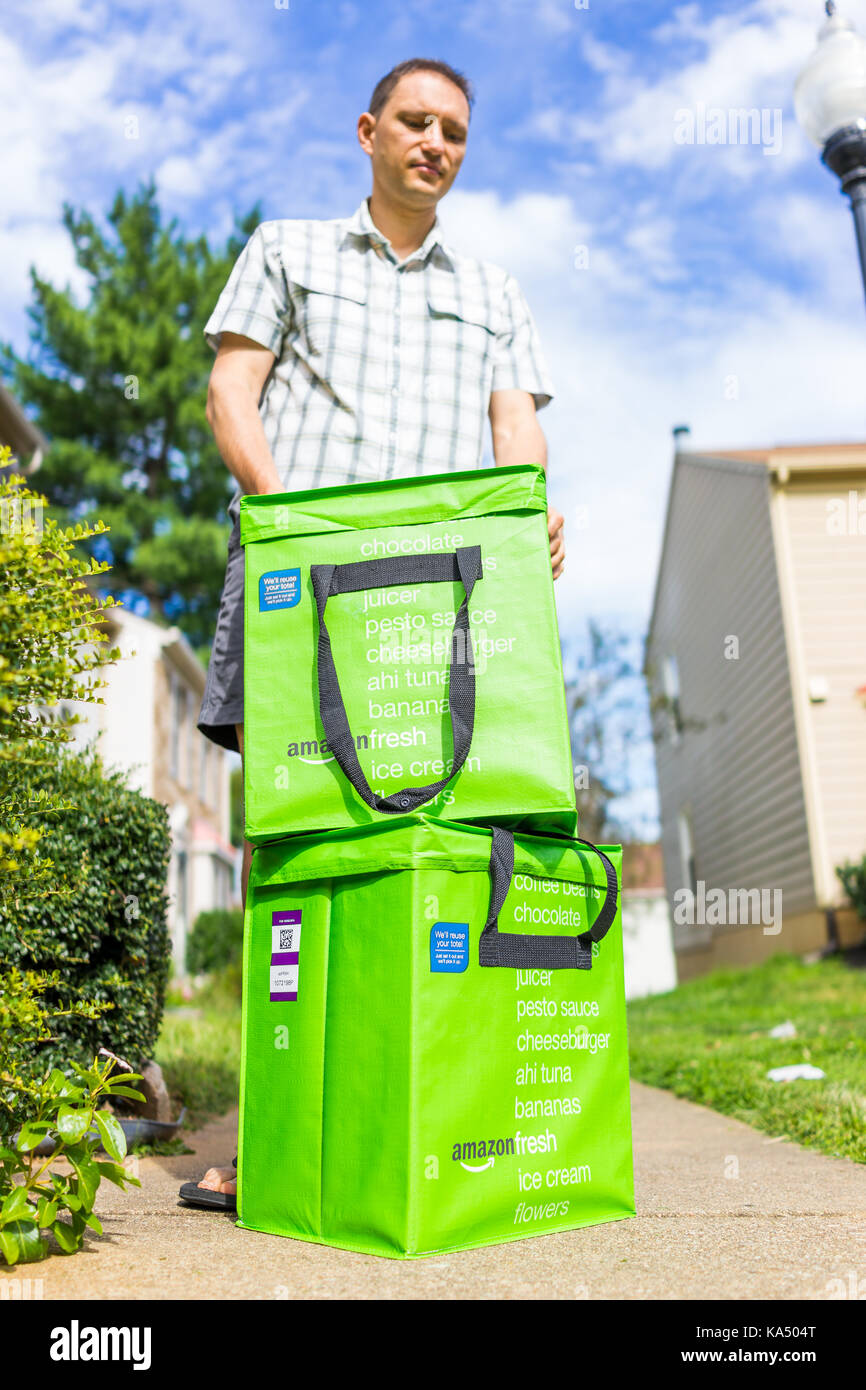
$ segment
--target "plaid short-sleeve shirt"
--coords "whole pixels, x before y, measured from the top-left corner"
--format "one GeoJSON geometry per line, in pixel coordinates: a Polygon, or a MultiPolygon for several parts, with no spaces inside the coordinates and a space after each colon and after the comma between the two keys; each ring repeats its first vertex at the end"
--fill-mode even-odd
{"type": "Polygon", "coordinates": [[[365,199],[352,218],[329,220],[273,220],[259,225],[241,254],[203,332],[216,350],[222,330],[241,334],[269,348],[277,358],[259,403],[265,434],[284,487],[291,490],[479,467],[491,391],[516,387],[532,393],[538,409],[552,398],[552,388],[530,311],[515,278],[493,264],[458,254],[441,240],[438,219],[421,246],[401,263],[373,222],[365,199]]]}

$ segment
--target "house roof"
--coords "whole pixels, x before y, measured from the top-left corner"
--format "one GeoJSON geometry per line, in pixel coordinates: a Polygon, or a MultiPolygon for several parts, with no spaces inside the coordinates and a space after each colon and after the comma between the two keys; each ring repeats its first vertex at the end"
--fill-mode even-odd
{"type": "Polygon", "coordinates": [[[741,450],[732,449],[702,450],[695,457],[751,462],[765,465],[783,485],[791,474],[839,472],[852,472],[866,474],[866,442],[790,445],[741,450]]]}
{"type": "Polygon", "coordinates": [[[692,451],[678,448],[675,453],[667,499],[662,543],[644,652],[649,652],[667,549],[673,496],[680,467],[685,464],[726,471],[766,472],[768,477],[778,486],[785,486],[795,474],[799,481],[828,479],[830,475],[848,474],[866,478],[866,442],[769,446],[752,449],[704,449],[692,451]]]}

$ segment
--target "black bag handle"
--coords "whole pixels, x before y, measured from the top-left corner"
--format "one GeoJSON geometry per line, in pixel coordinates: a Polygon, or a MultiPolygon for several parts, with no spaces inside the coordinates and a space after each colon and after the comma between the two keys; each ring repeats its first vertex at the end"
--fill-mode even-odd
{"type": "Polygon", "coordinates": [[[357,793],[377,811],[405,814],[435,797],[463,766],[471,745],[475,714],[475,671],[469,628],[469,604],[476,580],[483,577],[480,545],[432,555],[399,556],[334,565],[322,564],[311,566],[310,572],[318,619],[318,644],[317,659],[319,712],[329,748],[357,793]],[[461,581],[466,595],[454,620],[449,681],[449,703],[454,761],[450,774],[424,787],[407,787],[386,797],[379,797],[370,787],[359,762],[340,687],[324,615],[329,596],[396,585],[449,581],[461,581]]]}
{"type": "MultiPolygon", "coordinates": [[[[490,860],[491,892],[489,914],[479,941],[479,964],[484,967],[567,969],[590,969],[592,962],[592,943],[600,941],[607,932],[616,914],[618,893],[616,870],[611,860],[596,846],[585,840],[555,833],[552,838],[563,838],[593,851],[603,862],[607,879],[605,899],[592,927],[576,937],[522,935],[498,932],[498,918],[512,881],[514,866],[514,838],[509,830],[494,825],[490,860]]],[[[580,886],[595,887],[600,886],[582,881],[580,886]]]]}

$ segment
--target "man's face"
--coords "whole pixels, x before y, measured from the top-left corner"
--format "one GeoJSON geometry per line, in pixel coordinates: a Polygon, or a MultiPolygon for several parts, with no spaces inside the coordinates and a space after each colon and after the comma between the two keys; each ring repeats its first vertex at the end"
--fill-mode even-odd
{"type": "Polygon", "coordinates": [[[360,144],[371,157],[374,180],[390,197],[421,209],[435,205],[451,187],[463,161],[469,122],[469,105],[461,90],[442,75],[431,71],[418,71],[400,78],[378,118],[366,113],[359,119],[358,132],[360,144]]]}

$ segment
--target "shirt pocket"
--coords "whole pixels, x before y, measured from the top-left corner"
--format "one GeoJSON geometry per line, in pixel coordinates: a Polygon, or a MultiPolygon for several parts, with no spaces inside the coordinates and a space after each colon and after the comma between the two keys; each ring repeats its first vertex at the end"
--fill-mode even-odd
{"type": "Polygon", "coordinates": [[[344,370],[349,359],[358,361],[368,323],[367,294],[365,286],[358,280],[334,266],[305,270],[291,277],[290,292],[294,304],[299,346],[304,355],[315,360],[316,371],[326,368],[326,374],[342,363],[344,370]]]}
{"type": "Polygon", "coordinates": [[[466,302],[458,298],[453,289],[435,286],[427,290],[427,306],[430,334],[430,360],[433,373],[470,374],[484,380],[492,371],[494,349],[498,327],[498,317],[492,308],[482,302],[466,302]]]}

